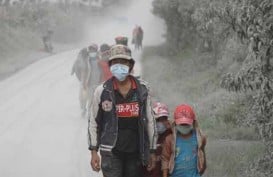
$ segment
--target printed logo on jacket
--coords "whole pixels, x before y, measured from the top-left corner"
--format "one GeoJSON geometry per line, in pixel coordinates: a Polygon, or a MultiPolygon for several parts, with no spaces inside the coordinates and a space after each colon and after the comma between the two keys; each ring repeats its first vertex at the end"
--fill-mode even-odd
{"type": "Polygon", "coordinates": [[[105,100],[107,101],[102,102],[102,109],[107,112],[110,112],[112,109],[113,105],[111,101],[105,100]]]}
{"type": "Polygon", "coordinates": [[[139,115],[139,106],[138,102],[133,102],[131,103],[127,103],[117,104],[116,107],[117,116],[121,118],[129,118],[138,117],[139,115]]]}

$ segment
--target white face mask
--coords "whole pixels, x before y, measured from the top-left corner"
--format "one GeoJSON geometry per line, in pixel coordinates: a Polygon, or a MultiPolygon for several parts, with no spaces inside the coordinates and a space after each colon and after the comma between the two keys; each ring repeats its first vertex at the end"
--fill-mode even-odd
{"type": "Polygon", "coordinates": [[[158,122],[156,123],[157,129],[158,134],[163,134],[167,129],[165,125],[161,122],[158,122]]]}
{"type": "Polygon", "coordinates": [[[190,133],[193,128],[193,126],[191,125],[176,125],[176,130],[183,135],[186,135],[190,133]]]}
{"type": "Polygon", "coordinates": [[[97,57],[97,52],[89,52],[89,57],[93,59],[97,57]]]}
{"type": "Polygon", "coordinates": [[[114,77],[118,79],[120,81],[124,81],[129,74],[129,66],[122,64],[115,64],[111,66],[110,69],[110,70],[114,77]]]}

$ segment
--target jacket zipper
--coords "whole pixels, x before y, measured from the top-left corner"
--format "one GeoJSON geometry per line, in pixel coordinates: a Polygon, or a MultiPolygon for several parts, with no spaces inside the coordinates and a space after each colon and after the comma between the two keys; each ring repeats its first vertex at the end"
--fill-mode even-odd
{"type": "Polygon", "coordinates": [[[110,90],[106,88],[106,91],[108,91],[111,99],[112,99],[113,109],[113,114],[115,115],[116,127],[116,134],[114,142],[112,147],[115,147],[117,141],[118,133],[118,120],[116,114],[116,102],[114,94],[113,96],[113,91],[110,90]]]}
{"type": "MultiPolygon", "coordinates": [[[[144,160],[145,154],[145,146],[144,137],[145,139],[144,134],[145,130],[145,126],[144,121],[145,123],[145,118],[141,119],[142,115],[143,115],[143,111],[142,107],[143,105],[141,101],[138,103],[142,104],[140,106],[140,125],[142,126],[142,130],[140,131],[142,131],[142,135],[141,135],[142,137],[141,142],[140,140],[142,150],[141,154],[142,160],[144,160]]],[[[141,128],[140,126],[139,128],[141,128]]]]}
{"type": "MultiPolygon", "coordinates": [[[[145,116],[142,120],[143,112],[143,102],[142,95],[139,94],[141,94],[139,90],[138,89],[138,94],[139,100],[138,98],[139,102],[140,106],[139,105],[140,109],[140,123],[142,127],[142,141],[140,141],[142,150],[141,155],[142,160],[145,160],[145,139],[144,141],[145,137],[144,135],[145,133],[145,123],[146,119],[145,116]]],[[[140,85],[138,88],[140,89],[140,85]]]]}

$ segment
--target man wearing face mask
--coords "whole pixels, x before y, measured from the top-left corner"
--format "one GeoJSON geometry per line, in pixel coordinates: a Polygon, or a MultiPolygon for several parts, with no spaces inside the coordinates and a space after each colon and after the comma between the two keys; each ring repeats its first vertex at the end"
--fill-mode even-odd
{"type": "Polygon", "coordinates": [[[167,136],[163,145],[162,156],[162,163],[163,177],[167,177],[171,174],[171,177],[200,177],[204,172],[206,168],[206,160],[205,153],[206,137],[202,133],[200,129],[194,112],[192,108],[189,105],[183,104],[176,107],[174,114],[174,122],[172,126],[173,130],[173,133],[167,136]]]}
{"type": "Polygon", "coordinates": [[[144,171],[144,177],[162,177],[161,163],[161,159],[162,147],[164,141],[167,136],[172,133],[171,127],[170,123],[168,119],[169,115],[169,111],[167,105],[164,105],[166,104],[160,102],[156,102],[153,106],[153,110],[154,116],[156,120],[156,123],[158,135],[157,145],[156,154],[156,166],[153,170],[149,171],[148,172],[145,168],[144,171]]]}
{"type": "Polygon", "coordinates": [[[100,70],[100,82],[104,82],[105,81],[112,77],[112,74],[109,67],[108,62],[110,55],[110,46],[107,44],[105,43],[100,46],[100,59],[98,63],[100,70]]]}
{"type": "Polygon", "coordinates": [[[113,76],[101,85],[96,88],[94,94],[90,111],[88,132],[89,134],[89,149],[91,152],[91,166],[93,170],[98,172],[102,167],[103,177],[139,177],[143,176],[142,165],[147,166],[147,170],[152,170],[155,166],[156,158],[155,160],[156,141],[157,139],[156,124],[155,120],[152,114],[151,102],[148,88],[147,87],[144,82],[137,80],[134,76],[130,75],[135,62],[131,56],[131,51],[127,46],[121,45],[113,45],[110,50],[109,66],[113,76]],[[101,160],[97,151],[100,150],[101,160]]]}

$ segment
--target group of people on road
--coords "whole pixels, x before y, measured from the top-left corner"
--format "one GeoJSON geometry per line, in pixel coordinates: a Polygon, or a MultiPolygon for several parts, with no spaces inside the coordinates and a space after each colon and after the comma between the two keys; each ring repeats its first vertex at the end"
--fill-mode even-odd
{"type": "MultiPolygon", "coordinates": [[[[144,33],[142,27],[138,25],[137,24],[133,30],[132,35],[132,43],[134,46],[135,50],[139,50],[142,49],[142,43],[144,35],[144,33]]],[[[44,51],[49,53],[53,53],[53,49],[54,50],[52,42],[53,34],[54,33],[52,29],[47,29],[42,36],[42,40],[44,49],[44,51]]],[[[123,36],[119,36],[115,38],[116,44],[122,44],[128,46],[128,38],[123,36]]]]}
{"type": "MultiPolygon", "coordinates": [[[[108,61],[110,56],[110,51],[111,45],[105,43],[100,45],[100,48],[96,43],[92,43],[87,47],[81,49],[72,67],[71,75],[75,74],[77,78],[80,82],[80,86],[79,99],[83,118],[86,114],[88,109],[91,102],[92,95],[90,95],[94,90],[97,85],[103,82],[112,77],[112,73],[111,73],[108,61]]],[[[118,44],[128,46],[128,37],[124,36],[116,36],[115,39],[115,44],[118,44]]]]}
{"type": "Polygon", "coordinates": [[[190,105],[186,104],[179,105],[175,108],[172,121],[167,105],[161,102],[155,102],[151,96],[150,89],[146,82],[132,75],[132,73],[135,63],[131,50],[128,46],[128,37],[115,37],[116,44],[111,46],[102,44],[99,49],[97,45],[92,45],[82,50],[73,66],[72,74],[76,74],[88,99],[82,102],[81,106],[84,112],[88,109],[88,139],[91,158],[90,164],[92,169],[98,173],[101,169],[104,177],[200,177],[204,172],[206,168],[206,159],[205,152],[206,138],[200,129],[199,124],[193,109],[190,105]],[[95,83],[90,77],[96,77],[95,83]],[[108,73],[103,77],[103,72],[108,73]],[[104,64],[99,64],[101,60],[104,64]],[[82,71],[87,69],[87,73],[82,71]]]}
{"type": "Polygon", "coordinates": [[[75,62],[74,63],[72,68],[71,75],[75,74],[80,83],[80,91],[79,95],[80,105],[82,112],[82,116],[85,116],[87,111],[88,105],[91,101],[92,96],[91,96],[94,89],[98,84],[112,77],[109,66],[108,65],[108,61],[110,54],[110,45],[109,45],[105,43],[103,44],[99,47],[97,44],[93,43],[87,47],[80,50],[80,51],[75,62]]]}

